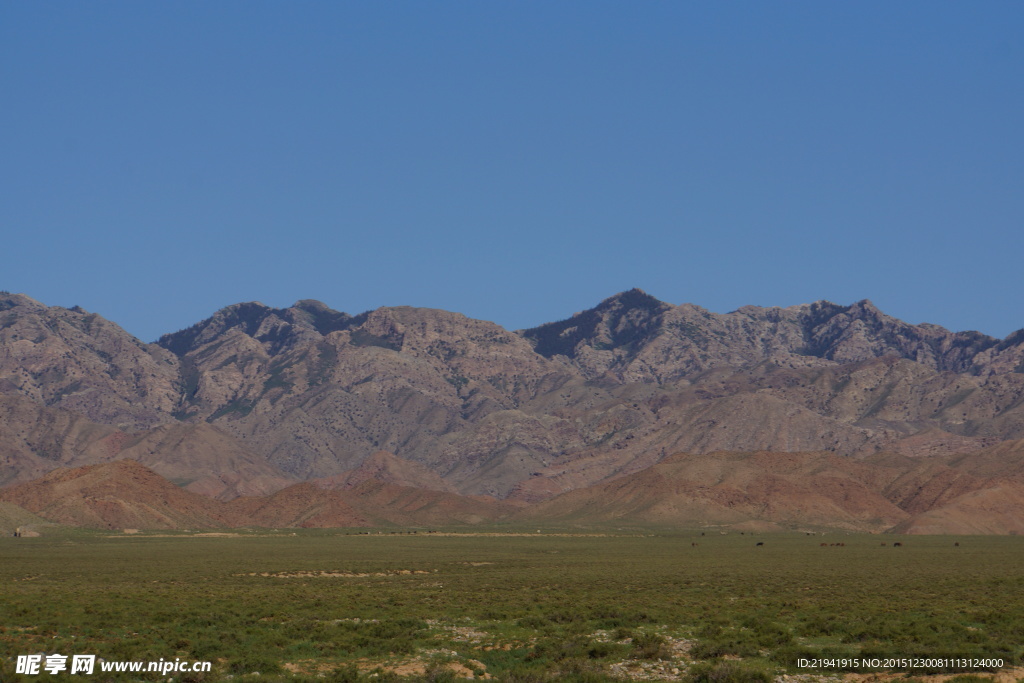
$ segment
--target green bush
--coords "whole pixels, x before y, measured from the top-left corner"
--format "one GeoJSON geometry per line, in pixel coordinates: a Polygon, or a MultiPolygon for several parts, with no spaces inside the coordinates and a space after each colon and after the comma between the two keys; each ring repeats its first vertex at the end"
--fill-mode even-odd
{"type": "Polygon", "coordinates": [[[638,659],[656,660],[657,659],[667,659],[671,658],[671,652],[667,650],[665,638],[659,634],[647,632],[639,632],[632,638],[632,657],[638,659]]]}

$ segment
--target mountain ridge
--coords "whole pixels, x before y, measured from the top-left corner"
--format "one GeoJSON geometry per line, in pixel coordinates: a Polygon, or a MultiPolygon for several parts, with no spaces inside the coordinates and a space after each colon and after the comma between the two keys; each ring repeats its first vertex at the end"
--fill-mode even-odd
{"type": "Polygon", "coordinates": [[[887,450],[917,457],[945,457],[1024,437],[1024,330],[1000,340],[974,332],[951,332],[933,324],[910,325],[886,315],[866,299],[847,306],[822,301],[783,308],[746,306],[722,315],[689,303],[675,306],[634,288],[561,321],[517,331],[443,310],[398,306],[349,315],[307,298],[281,310],[254,301],[225,307],[198,323],[145,345],[108,320],[80,308],[49,307],[21,294],[0,297],[0,484],[36,478],[52,468],[105,462],[122,455],[136,457],[192,490],[224,499],[270,493],[293,482],[343,478],[384,450],[422,470],[406,483],[438,477],[431,486],[446,493],[531,503],[638,473],[676,452],[827,452],[859,460],[887,450]]]}

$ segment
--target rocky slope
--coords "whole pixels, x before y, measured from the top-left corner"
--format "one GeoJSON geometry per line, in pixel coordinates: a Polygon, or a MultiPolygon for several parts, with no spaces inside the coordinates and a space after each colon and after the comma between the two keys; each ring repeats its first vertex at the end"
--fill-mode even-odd
{"type": "Polygon", "coordinates": [[[120,432],[116,427],[94,423],[79,414],[57,408],[45,407],[21,395],[0,395],[0,485],[34,479],[56,468],[100,462],[111,459],[117,450],[113,443],[120,432]]]}
{"type": "Polygon", "coordinates": [[[243,448],[237,440],[214,426],[204,423],[190,424],[175,422],[131,433],[106,425],[96,424],[75,413],[59,408],[44,407],[19,396],[0,395],[0,486],[32,480],[58,467],[73,467],[107,462],[119,459],[132,459],[151,467],[160,475],[191,491],[226,500],[241,495],[258,495],[274,491],[295,482],[261,457],[243,448]]]}
{"type": "Polygon", "coordinates": [[[159,344],[179,355],[190,376],[179,413],[222,425],[284,472],[302,478],[329,476],[352,468],[379,448],[424,464],[462,493],[519,494],[528,499],[591,483],[616,472],[635,470],[674,450],[826,450],[856,456],[896,447],[900,440],[928,430],[971,440],[970,446],[1024,436],[1024,374],[1007,371],[1019,367],[1023,346],[1012,337],[1002,342],[976,333],[951,333],[933,325],[909,325],[884,315],[867,301],[845,307],[823,302],[784,309],[746,308],[721,316],[691,305],[671,306],[633,289],[565,321],[513,335],[490,323],[431,309],[393,308],[349,316],[308,300],[286,310],[252,304],[227,308],[192,329],[162,338],[159,344]],[[584,478],[565,475],[582,469],[577,463],[588,462],[584,478]],[[548,477],[562,477],[553,487],[548,477]]]}
{"type": "Polygon", "coordinates": [[[156,345],[144,344],[102,317],[79,308],[48,307],[24,295],[2,293],[0,297],[0,393],[26,397],[41,405],[60,407],[77,413],[94,422],[131,429],[172,421],[171,414],[179,400],[179,360],[174,354],[156,345]]]}
{"type": "Polygon", "coordinates": [[[162,338],[159,344],[179,354],[186,375],[184,392],[176,414],[187,420],[205,420],[224,427],[285,472],[304,478],[329,476],[355,467],[373,452],[383,449],[403,455],[415,454],[415,459],[444,475],[467,476],[475,468],[471,458],[445,451],[442,438],[461,432],[495,412],[512,410],[537,395],[572,378],[572,373],[534,353],[529,342],[490,323],[442,311],[406,308],[381,309],[354,318],[311,302],[303,302],[283,311],[251,303],[227,308],[194,328],[162,338]]]}

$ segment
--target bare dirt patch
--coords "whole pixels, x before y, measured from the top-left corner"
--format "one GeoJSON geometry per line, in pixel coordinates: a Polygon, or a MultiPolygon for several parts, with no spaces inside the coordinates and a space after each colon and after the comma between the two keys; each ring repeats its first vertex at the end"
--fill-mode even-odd
{"type": "Polygon", "coordinates": [[[431,662],[428,657],[432,656],[455,656],[454,652],[435,651],[437,652],[426,652],[421,656],[404,659],[388,663],[383,663],[364,660],[356,662],[357,667],[361,673],[381,671],[403,677],[410,676],[423,677],[431,670],[450,672],[460,679],[479,680],[489,680],[493,678],[491,674],[486,672],[486,666],[480,661],[473,659],[458,661],[431,662]]]}
{"type": "Polygon", "coordinates": [[[382,577],[429,574],[433,572],[425,570],[414,570],[403,569],[383,572],[349,572],[333,570],[314,571],[310,570],[285,572],[254,572],[243,574],[236,574],[236,576],[257,576],[275,578],[355,578],[382,577]]]}
{"type": "Polygon", "coordinates": [[[460,626],[445,624],[432,620],[428,620],[428,624],[434,628],[442,629],[447,633],[438,634],[437,638],[449,638],[454,641],[476,644],[494,639],[490,634],[477,630],[470,626],[460,626]]]}

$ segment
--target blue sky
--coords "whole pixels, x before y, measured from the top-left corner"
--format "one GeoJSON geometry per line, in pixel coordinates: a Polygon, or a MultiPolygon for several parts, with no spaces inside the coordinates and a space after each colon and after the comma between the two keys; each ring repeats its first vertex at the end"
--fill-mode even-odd
{"type": "Polygon", "coordinates": [[[25,293],[51,305],[80,305],[117,322],[146,341],[194,323],[227,304],[253,300],[280,307],[310,297],[352,314],[387,304],[445,308],[516,329],[564,318],[617,292],[637,286],[670,303],[692,302],[722,313],[746,304],[786,306],[825,298],[845,305],[866,297],[896,317],[1003,336],[1024,325],[1020,269],[1024,232],[1024,3],[915,2],[473,2],[0,2],[0,222],[4,259],[0,289],[25,293]]]}

